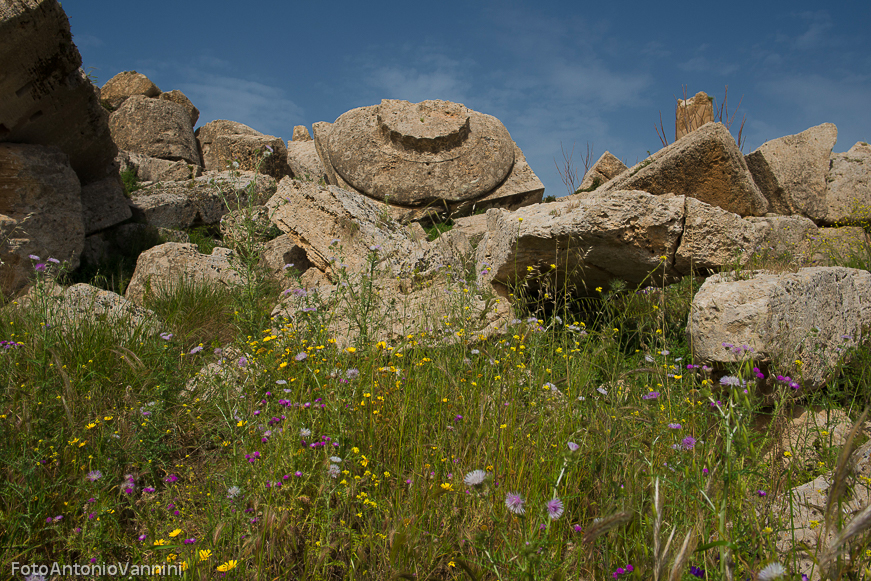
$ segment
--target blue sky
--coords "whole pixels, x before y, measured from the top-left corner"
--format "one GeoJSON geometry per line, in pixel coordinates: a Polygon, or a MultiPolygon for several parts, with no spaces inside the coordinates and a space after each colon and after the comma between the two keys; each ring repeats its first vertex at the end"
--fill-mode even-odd
{"type": "Polygon", "coordinates": [[[540,1],[532,2],[383,2],[254,2],[149,0],[148,4],[97,0],[73,0],[62,3],[86,69],[91,68],[100,85],[122,70],[138,70],[165,91],[181,89],[201,111],[199,125],[215,119],[230,119],[288,140],[295,125],[334,120],[352,108],[377,104],[384,98],[409,100],[446,99],[501,119],[552,196],[567,194],[553,161],[562,162],[561,146],[572,151],[577,166],[589,142],[596,158],[606,149],[631,166],[662,146],[654,128],[661,116],[670,142],[674,137],[674,102],[686,85],[691,95],[702,89],[721,101],[727,84],[730,113],[741,100],[733,135],[744,119],[745,154],[769,140],[829,121],[840,129],[835,151],[845,151],[858,141],[871,141],[871,2],[763,2],[695,3],[540,1]]]}

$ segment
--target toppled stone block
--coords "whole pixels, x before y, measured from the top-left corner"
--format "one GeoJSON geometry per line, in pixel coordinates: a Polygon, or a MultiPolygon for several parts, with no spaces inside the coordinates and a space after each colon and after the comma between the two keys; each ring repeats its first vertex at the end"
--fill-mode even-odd
{"type": "Polygon", "coordinates": [[[705,92],[699,92],[694,96],[685,100],[678,100],[676,108],[675,135],[675,142],[684,136],[710,122],[714,122],[713,101],[705,92]]]}
{"type": "Polygon", "coordinates": [[[294,127],[292,137],[292,142],[305,142],[312,141],[312,138],[306,126],[299,125],[294,127]]]}
{"type": "Polygon", "coordinates": [[[657,152],[599,188],[596,192],[609,192],[621,190],[639,190],[658,195],[669,193],[691,197],[742,216],[760,216],[768,212],[768,202],[754,183],[744,158],[728,130],[720,123],[709,123],[657,152]]]}
{"type": "Polygon", "coordinates": [[[83,185],[100,180],[111,174],[113,160],[117,151],[107,127],[108,114],[100,103],[96,89],[81,69],[81,56],[72,41],[68,20],[59,3],[54,0],[19,0],[0,3],[0,60],[3,64],[0,85],[0,142],[36,144],[59,147],[69,158],[69,163],[83,185]]]}
{"type": "Polygon", "coordinates": [[[126,99],[118,110],[114,111],[109,118],[109,126],[114,140],[118,148],[157,158],[176,161],[181,160],[194,165],[201,165],[195,137],[190,122],[190,116],[183,106],[171,101],[148,98],[140,95],[135,95],[126,99]]]}
{"type": "Polygon", "coordinates": [[[9,295],[21,290],[30,280],[35,262],[29,256],[39,256],[43,262],[50,257],[66,263],[70,270],[78,268],[80,255],[84,247],[85,231],[80,183],[69,163],[69,157],[56,147],[35,145],[0,143],[0,214],[3,244],[0,248],[0,292],[9,295]]]}
{"type": "Polygon", "coordinates": [[[355,109],[344,114],[334,123],[314,123],[313,130],[317,152],[325,167],[328,183],[346,190],[353,190],[400,207],[445,206],[451,213],[471,213],[474,208],[501,205],[516,207],[540,201],[543,186],[528,165],[502,123],[494,117],[473,111],[460,104],[436,100],[414,104],[398,100],[382,100],[380,105],[355,109]]]}
{"type": "Polygon", "coordinates": [[[707,279],[693,300],[687,328],[696,361],[721,365],[738,362],[744,356],[756,362],[775,364],[778,374],[795,378],[806,392],[824,386],[847,348],[863,341],[865,332],[871,325],[871,272],[839,267],[812,267],[785,274],[752,273],[748,279],[736,279],[734,274],[717,274],[707,279]],[[751,348],[737,351],[725,347],[723,343],[751,348]]]}
{"type": "Polygon", "coordinates": [[[186,229],[192,226],[218,224],[226,212],[249,205],[261,205],[275,193],[277,188],[275,180],[269,176],[261,175],[255,176],[254,172],[210,172],[191,180],[146,185],[132,194],[131,207],[136,218],[154,226],[177,229],[186,229]]]}
{"type": "Polygon", "coordinates": [[[107,104],[113,109],[117,109],[127,98],[137,95],[153,98],[160,96],[162,91],[149,79],[144,75],[135,71],[125,71],[115,75],[104,84],[100,91],[101,101],[107,104]]]}
{"type": "Polygon", "coordinates": [[[83,212],[83,220],[86,236],[127,220],[132,216],[132,212],[123,193],[123,185],[119,176],[116,174],[81,187],[81,193],[83,212]]]}
{"type": "Polygon", "coordinates": [[[172,90],[172,91],[161,93],[158,98],[176,103],[182,106],[188,113],[190,117],[192,127],[195,126],[199,118],[200,113],[187,96],[179,90],[172,90]]]}
{"type": "Polygon", "coordinates": [[[864,142],[857,142],[848,152],[832,154],[827,182],[825,223],[838,225],[851,224],[866,224],[871,222],[871,145],[864,142]]]}
{"type": "Polygon", "coordinates": [[[138,258],[136,268],[125,293],[127,299],[138,305],[142,306],[148,293],[157,293],[171,290],[181,281],[222,285],[242,285],[242,279],[230,263],[234,253],[229,249],[216,247],[210,256],[199,253],[195,244],[186,244],[169,242],[152,248],[142,253],[138,258]]]}
{"type": "Polygon", "coordinates": [[[826,193],[826,183],[832,150],[837,139],[837,129],[834,124],[825,123],[795,135],[791,135],[768,141],[745,158],[756,184],[767,200],[771,211],[780,214],[799,214],[820,223],[824,222],[827,214],[826,193]]]}
{"type": "Polygon", "coordinates": [[[290,170],[287,165],[287,149],[283,140],[277,137],[266,135],[243,124],[225,120],[216,120],[202,126],[195,133],[201,150],[205,169],[212,171],[221,171],[229,169],[236,169],[244,171],[258,171],[263,174],[272,176],[278,180],[289,174],[290,170]],[[272,148],[272,152],[267,156],[268,148],[272,148]]]}
{"type": "Polygon", "coordinates": [[[622,173],[628,169],[626,165],[614,155],[606,150],[603,155],[595,162],[584,177],[578,189],[580,191],[591,191],[596,189],[622,173]]]}

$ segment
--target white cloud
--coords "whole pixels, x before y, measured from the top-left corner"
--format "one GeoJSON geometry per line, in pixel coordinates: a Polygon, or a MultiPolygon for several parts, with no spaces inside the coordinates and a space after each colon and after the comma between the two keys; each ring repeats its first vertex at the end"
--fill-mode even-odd
{"type": "Polygon", "coordinates": [[[279,137],[290,139],[293,126],[304,122],[303,110],[295,103],[286,97],[283,89],[242,78],[203,72],[190,71],[186,81],[177,86],[200,110],[200,125],[216,119],[228,119],[240,122],[265,133],[278,132],[279,137]]]}
{"type": "Polygon", "coordinates": [[[73,43],[79,48],[96,48],[101,47],[105,44],[101,39],[93,35],[81,34],[73,34],[73,43]]]}

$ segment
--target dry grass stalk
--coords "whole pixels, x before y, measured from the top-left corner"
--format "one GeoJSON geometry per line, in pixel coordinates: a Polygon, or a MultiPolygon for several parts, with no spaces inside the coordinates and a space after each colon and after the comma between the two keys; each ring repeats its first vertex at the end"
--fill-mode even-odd
{"type": "Polygon", "coordinates": [[[681,579],[682,573],[690,556],[695,549],[697,541],[694,531],[690,530],[686,535],[680,551],[674,561],[669,579],[671,581],[678,581],[681,579]]]}
{"type": "Polygon", "coordinates": [[[585,533],[583,538],[584,542],[589,543],[605,533],[632,520],[633,514],[630,512],[621,512],[612,515],[593,524],[585,533]]]}
{"type": "Polygon", "coordinates": [[[850,457],[852,453],[853,443],[855,437],[861,428],[870,411],[866,409],[854,425],[845,440],[834,475],[834,480],[827,499],[825,514],[826,531],[831,531],[835,530],[836,510],[840,498],[846,489],[850,457]]]}

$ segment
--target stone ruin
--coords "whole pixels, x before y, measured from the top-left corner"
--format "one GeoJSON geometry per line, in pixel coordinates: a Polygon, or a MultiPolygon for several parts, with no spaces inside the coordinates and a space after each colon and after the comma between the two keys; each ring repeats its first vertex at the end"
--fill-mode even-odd
{"type": "Polygon", "coordinates": [[[502,123],[494,117],[473,111],[460,104],[437,100],[414,104],[398,100],[382,100],[380,105],[358,108],[343,114],[333,123],[314,123],[314,143],[325,168],[329,184],[398,206],[411,209],[425,206],[448,210],[451,215],[496,206],[513,209],[541,201],[544,187],[529,167],[522,153],[502,123]]]}

